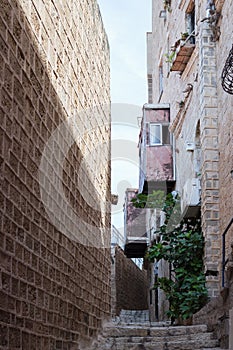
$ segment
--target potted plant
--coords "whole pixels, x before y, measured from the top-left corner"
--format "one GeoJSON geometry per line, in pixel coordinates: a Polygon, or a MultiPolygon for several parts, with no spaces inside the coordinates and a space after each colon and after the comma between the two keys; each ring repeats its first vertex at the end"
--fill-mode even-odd
{"type": "Polygon", "coordinates": [[[189,35],[189,33],[187,32],[181,32],[181,40],[185,41],[188,37],[189,35]]]}
{"type": "Polygon", "coordinates": [[[166,11],[171,12],[171,0],[163,0],[164,6],[164,10],[168,10],[166,11]]]}

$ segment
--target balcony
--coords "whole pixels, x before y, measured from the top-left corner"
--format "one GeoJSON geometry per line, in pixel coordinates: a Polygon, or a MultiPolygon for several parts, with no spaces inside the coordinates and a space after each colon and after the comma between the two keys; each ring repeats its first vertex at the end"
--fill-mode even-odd
{"type": "Polygon", "coordinates": [[[184,71],[189,60],[194,50],[195,46],[195,44],[188,44],[188,43],[184,45],[179,47],[179,51],[177,52],[173,62],[170,70],[173,71],[177,71],[182,72],[184,71]]]}
{"type": "Polygon", "coordinates": [[[182,72],[185,70],[186,66],[190,59],[195,48],[195,41],[194,32],[193,32],[184,40],[181,39],[176,42],[172,49],[172,53],[170,57],[172,56],[171,65],[170,71],[177,71],[182,72]]]}
{"type": "Polygon", "coordinates": [[[125,246],[125,255],[129,258],[142,258],[144,257],[149,243],[146,231],[146,212],[142,209],[134,208],[131,203],[128,206],[128,211],[130,208],[130,214],[127,219],[126,227],[125,246]]]}
{"type": "Polygon", "coordinates": [[[172,136],[169,131],[170,117],[170,112],[169,105],[165,104],[153,105],[155,104],[145,104],[143,110],[143,116],[139,141],[140,174],[139,177],[139,193],[151,193],[153,190],[164,189],[172,190],[174,185],[173,164],[173,143],[172,136]]]}
{"type": "Polygon", "coordinates": [[[129,258],[144,258],[145,256],[148,245],[148,240],[143,238],[138,238],[134,239],[133,237],[128,237],[126,242],[124,252],[128,259],[129,258]]]}
{"type": "Polygon", "coordinates": [[[146,209],[140,208],[135,208],[130,200],[137,194],[137,189],[127,189],[126,192],[125,203],[124,207],[125,223],[125,250],[124,248],[125,253],[128,258],[143,258],[145,254],[148,244],[148,239],[146,231],[146,209]]]}

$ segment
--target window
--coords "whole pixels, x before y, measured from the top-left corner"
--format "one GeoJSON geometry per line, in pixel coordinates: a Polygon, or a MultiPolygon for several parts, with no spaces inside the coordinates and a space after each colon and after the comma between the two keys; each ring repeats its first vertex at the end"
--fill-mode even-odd
{"type": "Polygon", "coordinates": [[[162,143],[162,136],[161,138],[162,131],[161,124],[151,124],[150,127],[150,145],[161,145],[162,143]]]}
{"type": "Polygon", "coordinates": [[[189,6],[189,8],[186,14],[186,29],[189,35],[192,34],[193,34],[190,38],[189,40],[190,44],[195,44],[195,9],[194,4],[193,6],[191,2],[191,6],[189,6]]]}
{"type": "Polygon", "coordinates": [[[171,143],[170,140],[169,125],[157,124],[152,123],[150,124],[149,143],[151,145],[166,145],[171,143]]]}

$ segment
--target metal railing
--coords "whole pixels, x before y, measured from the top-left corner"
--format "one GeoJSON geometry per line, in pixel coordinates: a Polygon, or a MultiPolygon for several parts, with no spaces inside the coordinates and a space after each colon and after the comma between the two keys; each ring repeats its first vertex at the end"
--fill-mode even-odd
{"type": "Polygon", "coordinates": [[[229,259],[226,259],[226,236],[230,228],[233,223],[233,218],[232,218],[222,235],[222,286],[224,289],[225,285],[225,268],[229,261],[229,259]]]}

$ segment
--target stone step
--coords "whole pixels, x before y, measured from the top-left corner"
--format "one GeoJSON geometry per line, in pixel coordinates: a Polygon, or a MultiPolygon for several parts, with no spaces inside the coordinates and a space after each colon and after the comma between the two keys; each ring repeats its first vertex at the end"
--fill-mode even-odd
{"type": "Polygon", "coordinates": [[[121,316],[126,316],[131,315],[129,316],[136,315],[147,315],[145,316],[149,315],[149,311],[148,309],[144,310],[130,310],[122,309],[120,313],[121,316]]]}
{"type": "Polygon", "coordinates": [[[150,350],[208,350],[221,350],[220,348],[216,348],[216,341],[212,340],[211,343],[204,345],[209,347],[207,348],[203,348],[204,344],[200,344],[195,340],[196,341],[192,341],[186,342],[188,341],[172,342],[165,343],[163,342],[152,342],[146,343],[142,342],[134,343],[113,343],[108,341],[98,347],[95,347],[95,350],[150,350]]]}
{"type": "Polygon", "coordinates": [[[214,348],[218,345],[217,341],[213,339],[202,338],[202,339],[198,338],[194,339],[173,340],[167,339],[167,341],[161,339],[157,340],[153,339],[152,340],[148,339],[140,339],[124,340],[116,338],[114,339],[108,339],[108,345],[110,345],[112,349],[121,350],[130,349],[141,345],[141,347],[146,349],[163,350],[163,349],[170,350],[191,350],[195,349],[199,350],[206,346],[214,348]]]}
{"type": "Polygon", "coordinates": [[[112,342],[119,343],[132,343],[149,342],[154,343],[163,341],[164,342],[170,342],[189,341],[196,340],[203,343],[206,346],[207,342],[213,340],[213,334],[211,333],[202,333],[200,334],[194,334],[179,336],[173,335],[175,336],[155,337],[149,337],[151,336],[143,337],[136,336],[132,337],[121,337],[123,336],[115,337],[109,337],[109,338],[112,342]]]}
{"type": "Polygon", "coordinates": [[[146,325],[135,326],[137,325],[132,326],[126,325],[128,326],[118,325],[120,326],[107,326],[104,330],[104,336],[108,337],[129,336],[127,337],[137,336],[144,337],[149,336],[158,337],[185,335],[201,333],[207,333],[207,326],[205,325],[181,326],[170,326],[162,327],[164,326],[156,327],[150,327],[146,325]]]}
{"type": "Polygon", "coordinates": [[[149,322],[149,310],[121,310],[120,314],[118,318],[118,322],[120,323],[124,323],[128,324],[133,323],[140,323],[149,322]]]}
{"type": "Polygon", "coordinates": [[[176,326],[169,326],[165,323],[154,323],[149,325],[144,323],[139,325],[133,324],[128,325],[116,324],[113,323],[105,325],[105,326],[102,338],[96,346],[94,350],[211,350],[209,349],[218,350],[222,350],[216,346],[219,346],[218,341],[214,338],[214,334],[208,331],[206,325],[176,326]]]}

